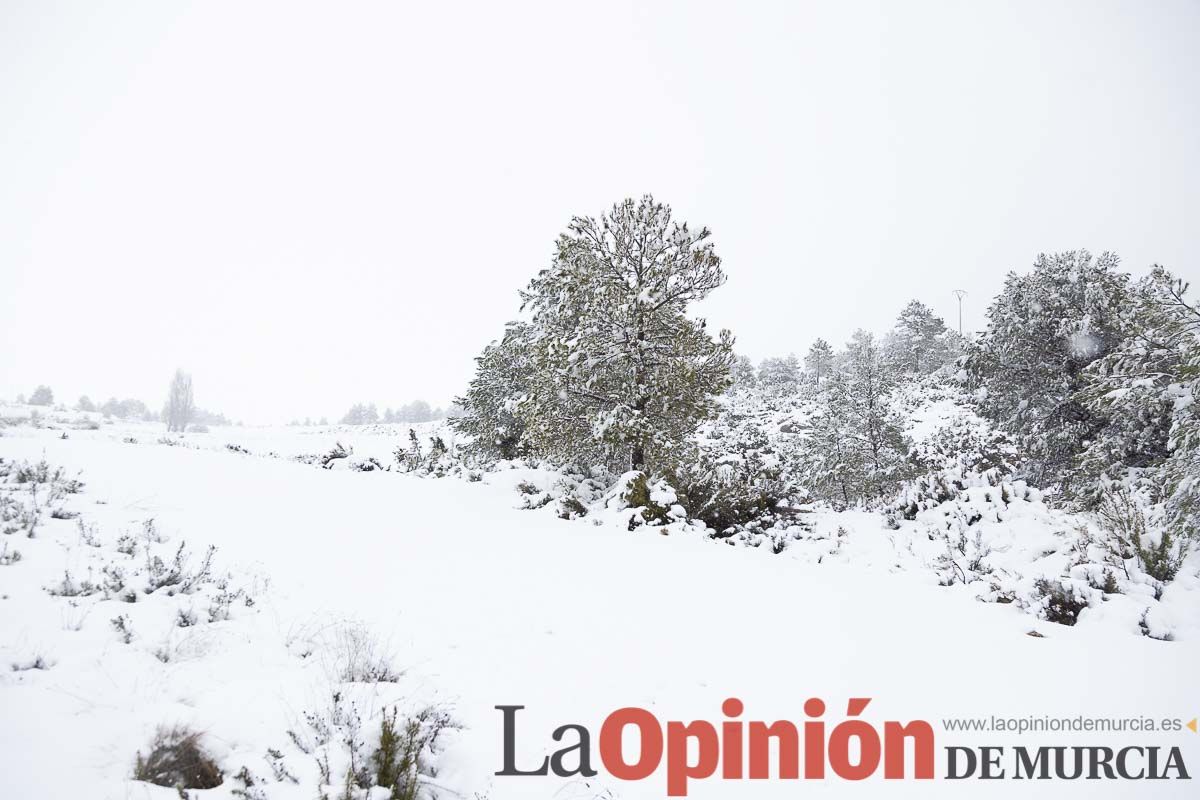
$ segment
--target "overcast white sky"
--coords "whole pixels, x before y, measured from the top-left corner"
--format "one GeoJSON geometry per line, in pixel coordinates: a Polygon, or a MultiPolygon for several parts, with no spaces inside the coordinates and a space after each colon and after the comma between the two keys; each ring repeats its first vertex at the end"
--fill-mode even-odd
{"type": "Polygon", "coordinates": [[[1038,252],[1081,247],[1116,250],[1134,272],[1160,262],[1200,284],[1200,2],[863,3],[326,3],[69,3],[0,1],[0,398],[50,383],[60,398],[134,396],[157,407],[176,365],[193,371],[199,404],[255,423],[340,413],[354,401],[398,405],[419,396],[443,405],[466,384],[476,354],[517,311],[517,290],[548,261],[554,240],[573,214],[598,214],[619,198],[652,192],[692,224],[710,226],[730,279],[702,309],[713,324],[731,328],[752,359],[805,349],[816,335],[842,344],[856,326],[882,330],[914,296],[954,320],[953,288],[967,289],[966,326],[975,328],[1008,269],[1026,269],[1038,252]]]}

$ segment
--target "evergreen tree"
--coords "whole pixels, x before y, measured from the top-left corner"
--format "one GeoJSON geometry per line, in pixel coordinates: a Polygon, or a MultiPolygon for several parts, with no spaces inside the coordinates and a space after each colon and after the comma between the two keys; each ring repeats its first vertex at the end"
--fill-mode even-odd
{"type": "Polygon", "coordinates": [[[469,451],[487,460],[516,458],[526,454],[525,424],[521,409],[527,398],[533,365],[532,360],[531,329],[527,323],[509,323],[502,340],[488,345],[477,359],[477,369],[466,394],[454,402],[463,414],[452,418],[451,425],[458,431],[470,437],[469,451]]]}
{"type": "Polygon", "coordinates": [[[432,411],[428,403],[423,400],[417,400],[403,407],[402,412],[407,422],[425,422],[432,419],[432,411]]]}
{"type": "Polygon", "coordinates": [[[350,425],[363,425],[378,422],[378,413],[374,404],[369,404],[355,403],[341,419],[341,424],[350,425]]]}
{"type": "Polygon", "coordinates": [[[1187,311],[1192,317],[1190,324],[1192,339],[1188,342],[1181,374],[1181,394],[1174,413],[1169,442],[1171,453],[1164,470],[1166,503],[1165,508],[1165,520],[1181,535],[1193,539],[1200,538],[1200,342],[1196,341],[1200,333],[1200,312],[1193,306],[1187,306],[1187,311]]]}
{"type": "Polygon", "coordinates": [[[810,491],[839,507],[882,498],[894,491],[910,471],[906,460],[908,445],[901,428],[901,418],[891,405],[891,395],[895,387],[894,375],[873,336],[861,330],[856,332],[839,360],[841,366],[826,379],[826,385],[817,397],[817,412],[809,423],[808,436],[801,458],[801,472],[810,491]]]}
{"type": "Polygon", "coordinates": [[[1183,394],[1182,375],[1189,351],[1195,343],[1182,297],[1186,287],[1162,267],[1155,267],[1151,274],[1134,286],[1123,309],[1125,338],[1105,356],[1092,362],[1083,373],[1084,384],[1075,398],[1104,423],[1080,453],[1078,474],[1085,480],[1081,490],[1096,500],[1105,480],[1122,480],[1130,471],[1160,466],[1169,456],[1169,442],[1177,399],[1183,394]]]}
{"type": "Polygon", "coordinates": [[[844,373],[836,371],[825,377],[825,384],[817,399],[816,411],[808,421],[806,439],[800,455],[799,473],[807,489],[816,497],[830,503],[837,509],[845,509],[858,500],[862,484],[862,465],[849,412],[849,381],[844,373]]]}
{"type": "Polygon", "coordinates": [[[1038,486],[1060,485],[1068,489],[1072,466],[1087,442],[1103,428],[1106,421],[1080,399],[1088,365],[1112,352],[1124,338],[1127,321],[1123,309],[1128,300],[1128,275],[1118,270],[1119,259],[1108,252],[1095,259],[1085,250],[1038,256],[1031,274],[1009,274],[1002,292],[988,309],[989,328],[969,349],[965,365],[978,392],[980,412],[1014,435],[1024,460],[1019,472],[1038,486]]]}
{"type": "Polygon", "coordinates": [[[757,378],[755,369],[750,359],[746,356],[738,354],[735,358],[731,366],[731,378],[733,386],[740,388],[753,388],[757,383],[757,378]]]}
{"type": "Polygon", "coordinates": [[[168,431],[181,433],[185,431],[188,425],[192,420],[196,410],[193,394],[192,377],[181,369],[177,369],[170,385],[168,397],[162,415],[168,431]]]}
{"type": "Polygon", "coordinates": [[[833,349],[828,342],[819,337],[810,347],[805,359],[805,367],[812,379],[814,388],[820,390],[822,381],[830,374],[833,365],[834,353],[833,349]]]}
{"type": "Polygon", "coordinates": [[[758,380],[759,386],[768,393],[779,395],[795,393],[799,387],[800,377],[800,369],[798,360],[794,354],[780,358],[768,358],[763,360],[759,367],[758,380]]]}
{"type": "Polygon", "coordinates": [[[1151,502],[1165,501],[1163,521],[1178,537],[1196,536],[1200,529],[1200,402],[1200,309],[1186,298],[1188,285],[1158,265],[1131,292],[1125,320],[1126,337],[1111,353],[1091,364],[1085,372],[1087,382],[1078,399],[1107,421],[1080,456],[1080,474],[1089,480],[1087,500],[1100,498],[1109,481],[1126,480],[1148,490],[1151,502]]]}
{"type": "Polygon", "coordinates": [[[845,352],[845,371],[848,381],[847,410],[853,423],[864,466],[863,470],[864,490],[876,499],[895,489],[897,482],[905,477],[903,461],[908,449],[900,425],[900,417],[891,406],[890,397],[895,387],[894,374],[882,356],[881,351],[872,335],[859,329],[854,335],[845,352]]]}
{"type": "Polygon", "coordinates": [[[559,240],[553,265],[535,277],[523,294],[524,307],[532,313],[532,371],[525,417],[527,436],[539,452],[568,460],[605,455],[636,470],[663,464],[701,420],[713,414],[716,396],[728,389],[733,337],[723,330],[714,341],[703,320],[687,317],[688,307],[721,285],[725,278],[706,229],[694,230],[672,220],[670,208],[647,195],[639,202],[624,200],[599,219],[576,217],[559,240]]]}
{"type": "Polygon", "coordinates": [[[53,393],[50,387],[45,385],[39,385],[29,397],[28,404],[40,406],[52,406],[54,401],[53,393]]]}
{"type": "Polygon", "coordinates": [[[97,410],[94,404],[87,395],[85,395],[80,397],[76,407],[79,411],[88,412],[93,412],[97,410]]]}
{"type": "Polygon", "coordinates": [[[893,330],[885,340],[885,348],[888,358],[900,372],[926,376],[956,358],[954,338],[946,328],[944,321],[919,301],[913,300],[902,311],[893,330]]]}

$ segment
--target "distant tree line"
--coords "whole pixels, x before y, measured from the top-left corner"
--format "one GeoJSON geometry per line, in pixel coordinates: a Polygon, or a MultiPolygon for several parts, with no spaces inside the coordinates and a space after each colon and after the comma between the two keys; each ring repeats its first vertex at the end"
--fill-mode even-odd
{"type": "Polygon", "coordinates": [[[362,425],[382,423],[417,423],[443,419],[449,415],[442,407],[434,408],[425,400],[417,400],[395,409],[387,407],[381,416],[375,403],[355,403],[341,419],[340,423],[346,425],[362,425]]]}
{"type": "MultiPolygon", "coordinates": [[[[180,369],[176,371],[169,386],[167,399],[161,411],[155,412],[143,401],[132,398],[119,399],[113,396],[99,405],[87,395],[81,396],[74,406],[75,410],[88,413],[99,413],[106,417],[129,421],[164,422],[170,432],[181,432],[199,426],[227,426],[235,424],[223,414],[206,410],[195,405],[191,375],[180,369]]],[[[39,406],[54,406],[54,392],[49,386],[39,385],[29,397],[28,404],[39,406]]],[[[23,395],[16,398],[19,404],[27,401],[23,395]]]]}

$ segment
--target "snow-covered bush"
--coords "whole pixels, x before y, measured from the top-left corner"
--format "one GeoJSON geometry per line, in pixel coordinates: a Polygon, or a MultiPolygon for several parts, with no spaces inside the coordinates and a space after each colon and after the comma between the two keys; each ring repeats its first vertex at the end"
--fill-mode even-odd
{"type": "Polygon", "coordinates": [[[1136,560],[1137,567],[1150,578],[1164,584],[1174,579],[1186,555],[1189,541],[1185,539],[1176,539],[1166,527],[1154,532],[1149,529],[1147,515],[1134,495],[1123,486],[1115,484],[1105,487],[1097,513],[1101,528],[1105,535],[1104,543],[1112,558],[1115,566],[1120,566],[1128,579],[1130,562],[1136,560]]]}
{"type": "Polygon", "coordinates": [[[146,755],[137,754],[133,774],[133,779],[179,790],[194,789],[211,789],[221,785],[223,781],[221,770],[202,745],[201,734],[185,727],[177,725],[159,728],[156,732],[146,755]]]}
{"type": "Polygon", "coordinates": [[[1080,588],[1072,583],[1041,578],[1035,584],[1039,600],[1038,607],[1041,616],[1048,621],[1069,626],[1076,625],[1081,612],[1089,606],[1088,599],[1080,588]]]}
{"type": "MultiPolygon", "coordinates": [[[[333,690],[326,708],[303,712],[303,724],[287,731],[292,744],[302,753],[316,760],[317,774],[313,777],[319,797],[357,797],[377,786],[389,790],[389,797],[416,800],[419,791],[434,774],[433,764],[441,749],[443,736],[459,727],[448,712],[438,707],[427,706],[403,716],[395,706],[381,710],[378,737],[373,736],[365,725],[357,703],[347,691],[333,690]]],[[[242,783],[258,783],[249,774],[241,778],[242,783]]],[[[273,759],[273,769],[279,768],[282,759],[273,759]]]]}

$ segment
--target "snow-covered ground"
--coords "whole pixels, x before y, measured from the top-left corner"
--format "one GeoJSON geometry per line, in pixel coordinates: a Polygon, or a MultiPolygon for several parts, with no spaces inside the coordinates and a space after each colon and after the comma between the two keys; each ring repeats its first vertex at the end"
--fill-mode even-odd
{"type": "MultiPolygon", "coordinates": [[[[193,797],[229,797],[242,766],[260,779],[265,798],[312,798],[317,766],[305,713],[328,714],[334,693],[357,708],[365,740],[376,735],[384,708],[446,707],[462,728],[447,734],[430,785],[444,798],[660,798],[666,795],[663,771],[646,780],[495,777],[503,762],[500,705],[523,705],[516,744],[518,766],[534,765],[556,748],[550,734],[558,725],[581,723],[596,736],[607,713],[625,706],[645,706],[661,720],[723,719],[720,703],[733,695],[745,701],[745,719],[801,721],[806,698],[824,697],[835,725],[849,697],[871,697],[867,720],[930,720],[940,749],[948,745],[1080,744],[1180,746],[1190,769],[1200,771],[1200,736],[1191,732],[1122,734],[961,734],[941,730],[944,717],[1195,717],[1200,710],[1194,684],[1200,672],[1200,606],[1193,560],[1171,607],[1178,641],[1164,642],[1136,633],[1137,601],[1119,595],[1109,608],[1088,608],[1075,628],[1044,622],[1014,604],[982,603],[968,585],[942,586],[906,540],[921,518],[898,531],[885,528],[878,513],[816,513],[809,537],[784,550],[726,546],[681,528],[628,530],[619,514],[563,521],[548,509],[524,511],[517,483],[554,479],[528,470],[488,473],[478,482],[377,471],[323,470],[288,457],[327,451],[337,440],[383,460],[406,441],[407,426],[369,431],[229,428],[185,437],[185,446],[163,445],[161,425],[115,424],[88,431],[65,425],[5,427],[0,438],[0,458],[62,465],[86,485],[59,500],[72,519],[44,518],[34,537],[6,534],[2,543],[22,556],[0,568],[0,795],[15,798],[172,798],[176,792],[132,780],[135,753],[146,750],[156,727],[182,723],[201,731],[228,780],[193,797]],[[231,578],[172,596],[51,595],[45,588],[102,579],[102,566],[142,564],[147,554],[118,552],[125,533],[168,563],[185,541],[193,571],[213,544],[215,572],[231,578]],[[346,682],[361,664],[392,666],[395,681],[346,682]],[[224,620],[217,595],[232,594],[224,620]]],[[[694,780],[690,797],[898,796],[1191,797],[1191,782],[1051,781],[889,781],[878,774],[864,783],[694,780]]],[[[1056,514],[1035,501],[988,525],[1017,552],[1040,548],[1056,514]]]]}

